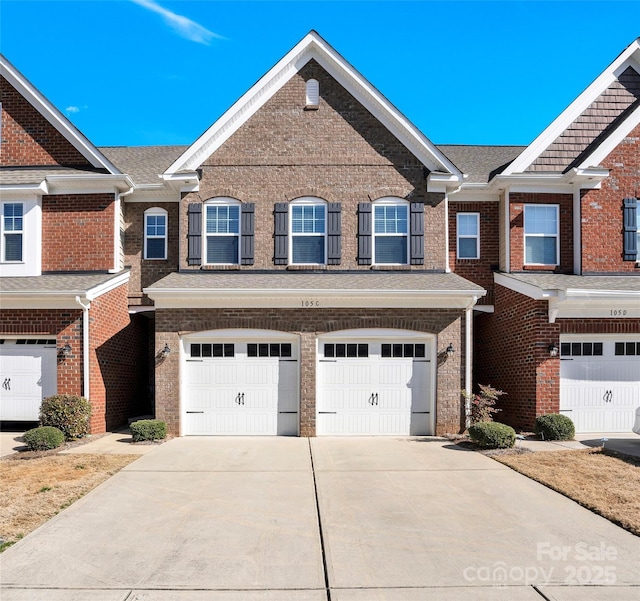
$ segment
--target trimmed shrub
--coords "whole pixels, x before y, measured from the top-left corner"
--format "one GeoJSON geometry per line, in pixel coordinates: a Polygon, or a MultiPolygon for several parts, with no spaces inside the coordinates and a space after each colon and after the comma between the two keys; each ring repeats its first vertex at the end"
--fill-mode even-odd
{"type": "Polygon", "coordinates": [[[23,440],[27,447],[32,451],[40,451],[54,449],[62,445],[65,439],[63,432],[57,428],[50,426],[45,426],[43,427],[39,427],[26,431],[23,436],[23,440]]]}
{"type": "Polygon", "coordinates": [[[575,428],[573,422],[568,416],[560,414],[546,414],[536,418],[534,430],[536,434],[545,440],[570,440],[574,438],[575,432],[575,428]]]}
{"type": "Polygon", "coordinates": [[[91,411],[91,406],[89,401],[83,397],[72,395],[60,394],[45,398],[42,403],[40,410],[40,421],[42,426],[52,426],[57,428],[63,432],[66,440],[74,440],[83,437],[89,433],[89,422],[91,411]]]}
{"type": "Polygon", "coordinates": [[[516,438],[515,432],[513,428],[504,424],[493,422],[480,422],[469,427],[469,433],[471,440],[479,446],[490,449],[501,448],[510,448],[514,446],[516,438]]]}
{"type": "Polygon", "coordinates": [[[167,437],[167,427],[165,422],[153,419],[148,420],[139,420],[130,424],[133,440],[135,442],[161,440],[167,437]]]}

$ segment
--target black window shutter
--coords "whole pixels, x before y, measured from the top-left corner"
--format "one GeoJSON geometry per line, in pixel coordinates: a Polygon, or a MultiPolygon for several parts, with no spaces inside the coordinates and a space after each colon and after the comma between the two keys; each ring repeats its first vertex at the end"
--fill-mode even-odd
{"type": "Polygon", "coordinates": [[[288,210],[289,206],[287,202],[282,203],[275,203],[274,210],[274,264],[288,264],[288,210]]]}
{"type": "Polygon", "coordinates": [[[410,205],[410,249],[411,259],[410,261],[412,265],[424,265],[424,203],[420,202],[412,202],[410,205]]]}
{"type": "Polygon", "coordinates": [[[635,198],[625,198],[623,208],[624,242],[623,257],[625,261],[634,261],[638,260],[637,234],[638,230],[637,215],[637,210],[638,200],[635,198]]]}
{"type": "Polygon", "coordinates": [[[241,206],[241,265],[254,265],[254,241],[255,219],[255,203],[243,203],[241,206]]]}
{"type": "Polygon", "coordinates": [[[365,202],[358,204],[358,264],[363,265],[370,265],[372,262],[372,204],[365,202]]]}
{"type": "Polygon", "coordinates": [[[188,255],[187,260],[189,265],[201,265],[202,259],[202,203],[190,203],[188,206],[188,255]]]}
{"type": "Polygon", "coordinates": [[[339,265],[341,262],[341,203],[328,203],[327,212],[327,262],[331,265],[339,265]]]}

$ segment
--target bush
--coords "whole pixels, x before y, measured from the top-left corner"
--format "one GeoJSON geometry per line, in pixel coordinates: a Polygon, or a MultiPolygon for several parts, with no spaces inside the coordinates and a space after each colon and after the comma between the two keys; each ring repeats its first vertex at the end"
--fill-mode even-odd
{"type": "Polygon", "coordinates": [[[160,440],[166,438],[167,432],[167,427],[165,422],[153,419],[148,420],[139,420],[130,424],[133,440],[134,442],[160,440]]]}
{"type": "Polygon", "coordinates": [[[74,440],[83,437],[89,433],[89,420],[91,412],[91,406],[89,401],[83,397],[72,395],[61,394],[45,398],[42,403],[40,410],[40,421],[42,426],[52,426],[57,428],[63,432],[66,440],[74,440]]]}
{"type": "Polygon", "coordinates": [[[470,419],[472,424],[483,422],[488,422],[493,421],[493,414],[502,410],[495,408],[495,404],[499,397],[507,393],[496,389],[488,385],[479,384],[480,393],[467,395],[465,391],[461,392],[470,405],[470,419]]]}
{"type": "Polygon", "coordinates": [[[565,415],[559,414],[546,414],[536,418],[535,427],[535,433],[540,436],[544,440],[572,440],[575,434],[575,428],[571,419],[565,415]]]}
{"type": "Polygon", "coordinates": [[[26,431],[23,436],[23,440],[27,447],[32,451],[38,451],[54,449],[62,445],[65,439],[63,432],[57,428],[50,426],[46,426],[42,427],[39,427],[26,431]]]}
{"type": "Polygon", "coordinates": [[[515,432],[513,428],[505,424],[490,422],[480,422],[469,427],[469,432],[471,440],[479,446],[486,448],[510,448],[514,446],[516,438],[515,432]]]}

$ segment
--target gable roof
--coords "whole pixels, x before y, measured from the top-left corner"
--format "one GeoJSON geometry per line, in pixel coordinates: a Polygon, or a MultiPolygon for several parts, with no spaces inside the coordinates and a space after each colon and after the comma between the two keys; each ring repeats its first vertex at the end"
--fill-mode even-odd
{"type": "Polygon", "coordinates": [[[0,74],[82,155],[94,168],[106,170],[110,174],[121,174],[117,167],[110,162],[54,105],[32,85],[29,81],[4,55],[0,54],[0,74]]]}
{"type": "Polygon", "coordinates": [[[137,186],[142,185],[162,185],[160,176],[171,163],[180,155],[186,151],[189,147],[185,145],[168,145],[166,146],[126,146],[100,147],[99,150],[123,172],[128,174],[137,186]]]}
{"type": "Polygon", "coordinates": [[[445,156],[398,110],[315,31],[311,31],[186,150],[174,162],[165,172],[167,176],[186,171],[193,171],[228,139],[278,91],[287,81],[313,59],[350,93],[432,172],[443,172],[461,178],[461,174],[454,164],[445,156]]]}
{"type": "Polygon", "coordinates": [[[503,173],[507,175],[529,171],[542,171],[565,172],[574,167],[583,168],[596,166],[640,121],[640,37],[627,47],[600,76],[559,115],[503,173]]]}
{"type": "Polygon", "coordinates": [[[436,147],[451,160],[465,175],[465,184],[476,184],[487,183],[496,175],[501,173],[527,146],[504,146],[482,145],[440,145],[436,147]]]}

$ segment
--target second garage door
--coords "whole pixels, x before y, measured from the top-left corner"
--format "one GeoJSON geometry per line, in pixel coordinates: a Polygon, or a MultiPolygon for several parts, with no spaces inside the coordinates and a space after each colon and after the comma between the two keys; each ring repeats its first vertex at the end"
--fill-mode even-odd
{"type": "Polygon", "coordinates": [[[286,341],[275,336],[271,338],[258,337],[254,339],[224,338],[197,338],[184,340],[182,431],[184,435],[298,435],[299,382],[299,362],[297,341],[290,339],[286,341]]]}
{"type": "Polygon", "coordinates": [[[390,335],[381,339],[365,337],[358,338],[356,332],[352,337],[320,338],[318,352],[317,395],[317,435],[432,435],[433,398],[432,385],[432,339],[390,335]]]}

